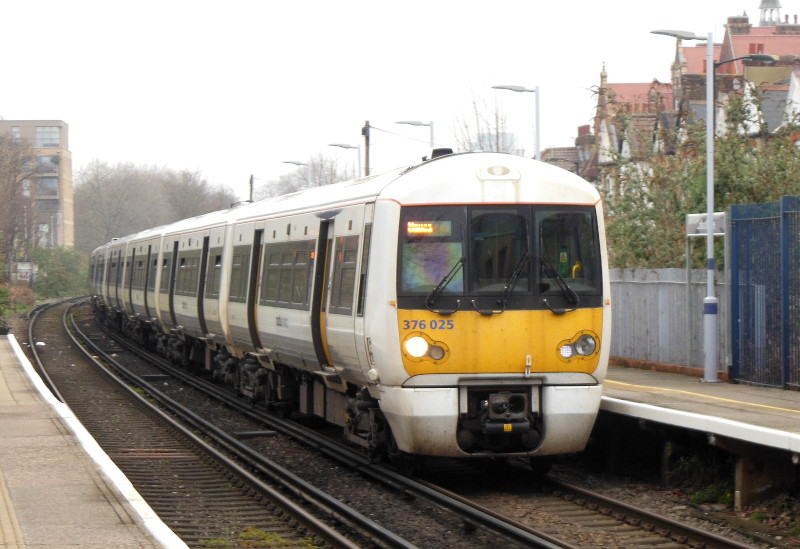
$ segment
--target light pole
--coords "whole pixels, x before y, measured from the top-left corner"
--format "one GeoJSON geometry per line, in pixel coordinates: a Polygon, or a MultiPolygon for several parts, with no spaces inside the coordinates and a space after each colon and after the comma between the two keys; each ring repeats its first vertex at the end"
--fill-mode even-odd
{"type": "Polygon", "coordinates": [[[435,147],[434,134],[434,125],[433,121],[427,123],[418,121],[397,121],[396,124],[403,124],[415,126],[425,126],[430,127],[430,146],[432,150],[435,147]]]}
{"type": "Polygon", "coordinates": [[[306,188],[310,188],[311,186],[310,164],[305,162],[291,160],[289,161],[283,161],[283,163],[291,164],[295,165],[299,167],[302,166],[306,166],[306,188]]]}
{"type": "Polygon", "coordinates": [[[342,148],[347,149],[353,149],[357,150],[358,166],[356,174],[359,179],[361,176],[361,150],[360,146],[354,146],[349,144],[333,143],[334,144],[329,144],[329,146],[342,148]]]}
{"type": "Polygon", "coordinates": [[[493,89],[506,90],[517,92],[530,92],[535,94],[535,134],[534,157],[537,160],[541,160],[540,151],[540,93],[539,86],[534,87],[532,89],[517,85],[497,85],[492,87],[493,89]]]}
{"type": "Polygon", "coordinates": [[[714,231],[714,154],[715,120],[715,73],[719,66],[741,59],[764,60],[775,60],[770,56],[754,54],[722,61],[715,63],[713,33],[709,32],[705,38],[686,31],[672,30],[655,30],[650,33],[671,36],[681,40],[707,40],[706,87],[706,182],[707,214],[706,223],[707,289],[703,307],[704,325],[704,382],[718,382],[718,300],[715,294],[714,231]]]}

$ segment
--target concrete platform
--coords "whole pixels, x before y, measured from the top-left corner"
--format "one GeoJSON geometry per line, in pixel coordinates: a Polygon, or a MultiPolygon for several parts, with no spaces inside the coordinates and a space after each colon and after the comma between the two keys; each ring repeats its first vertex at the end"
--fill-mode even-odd
{"type": "Polygon", "coordinates": [[[0,547],[9,549],[89,548],[183,548],[187,547],[155,514],[122,473],[97,444],[67,406],[53,397],[22,352],[14,336],[0,336],[0,547]]]}
{"type": "Polygon", "coordinates": [[[793,391],[722,382],[708,383],[692,376],[631,368],[610,367],[604,386],[601,409],[721,435],[788,451],[800,453],[800,391],[793,391]]]}
{"type": "Polygon", "coordinates": [[[649,370],[611,366],[605,379],[601,410],[705,433],[710,444],[720,447],[737,457],[735,485],[737,508],[784,489],[798,478],[800,459],[800,392],[724,382],[709,383],[693,376],[649,370]]]}

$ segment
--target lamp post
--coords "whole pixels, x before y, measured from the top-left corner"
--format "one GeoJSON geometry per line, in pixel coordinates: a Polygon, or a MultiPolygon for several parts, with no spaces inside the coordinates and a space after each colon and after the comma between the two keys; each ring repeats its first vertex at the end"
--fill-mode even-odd
{"type": "Polygon", "coordinates": [[[534,87],[532,89],[517,85],[497,85],[492,87],[493,89],[506,90],[517,92],[530,92],[535,94],[535,134],[534,157],[537,160],[541,160],[540,151],[540,93],[539,86],[534,87]]]}
{"type": "Polygon", "coordinates": [[[403,124],[415,126],[425,126],[430,127],[430,146],[432,150],[435,147],[434,134],[434,125],[433,121],[427,123],[418,121],[397,121],[396,124],[403,124]]]}
{"type": "Polygon", "coordinates": [[[305,162],[291,160],[289,161],[283,161],[283,163],[291,164],[295,165],[299,167],[304,165],[306,168],[306,188],[311,188],[311,183],[310,164],[305,162]]]}
{"type": "Polygon", "coordinates": [[[361,178],[361,150],[360,146],[356,146],[348,144],[337,143],[333,143],[328,146],[343,148],[344,149],[353,149],[357,150],[358,163],[358,167],[356,171],[357,178],[361,178]]]}
{"type": "Polygon", "coordinates": [[[718,382],[718,300],[715,294],[714,280],[715,276],[714,249],[714,154],[715,120],[715,79],[716,69],[721,65],[743,59],[762,60],[776,60],[771,56],[755,54],[726,60],[714,63],[714,46],[713,33],[709,32],[705,38],[686,31],[670,30],[655,30],[650,33],[671,36],[681,40],[707,40],[706,87],[706,186],[707,208],[706,217],[707,294],[703,301],[704,330],[704,382],[718,382]]]}

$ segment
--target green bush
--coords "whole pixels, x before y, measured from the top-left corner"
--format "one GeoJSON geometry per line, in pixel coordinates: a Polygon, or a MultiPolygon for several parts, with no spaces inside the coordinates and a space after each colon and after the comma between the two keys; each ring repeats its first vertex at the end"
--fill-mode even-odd
{"type": "Polygon", "coordinates": [[[86,253],[70,249],[55,247],[53,248],[40,248],[36,250],[35,255],[38,270],[35,278],[34,289],[38,299],[44,299],[82,295],[88,292],[88,271],[89,259],[86,253]]]}

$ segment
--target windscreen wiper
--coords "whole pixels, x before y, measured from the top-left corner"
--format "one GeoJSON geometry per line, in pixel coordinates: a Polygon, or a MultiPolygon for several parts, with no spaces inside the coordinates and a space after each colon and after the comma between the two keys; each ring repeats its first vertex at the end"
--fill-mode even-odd
{"type": "Polygon", "coordinates": [[[488,316],[504,313],[509,294],[513,291],[516,284],[529,260],[531,254],[530,251],[526,251],[515,266],[500,295],[497,299],[496,304],[501,308],[498,310],[481,310],[472,299],[473,308],[482,315],[488,316]]]}
{"type": "Polygon", "coordinates": [[[578,295],[567,283],[560,273],[550,265],[543,255],[540,255],[540,260],[545,269],[548,276],[555,279],[562,292],[569,302],[571,302],[573,306],[572,308],[554,308],[548,303],[547,298],[543,299],[543,302],[551,312],[558,315],[574,311],[578,308],[580,300],[578,295]]]}
{"type": "Polygon", "coordinates": [[[434,309],[435,303],[463,265],[464,257],[462,256],[445,276],[440,281],[427,296],[425,299],[425,303],[426,309],[437,314],[450,315],[459,309],[460,305],[460,299],[456,299],[456,309],[450,310],[434,309]]]}

